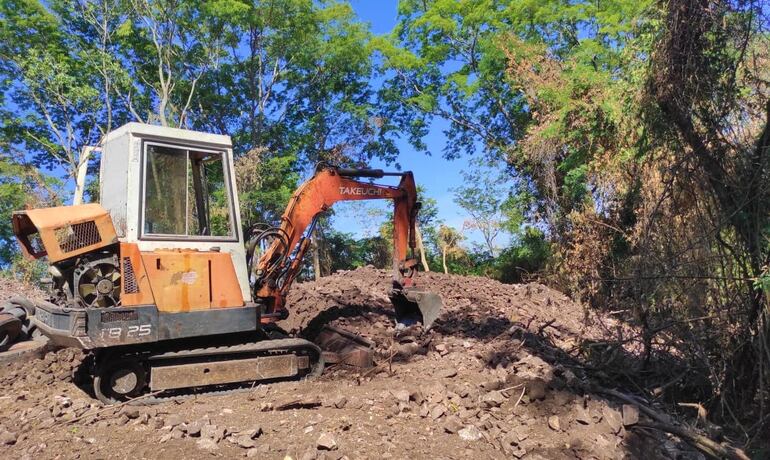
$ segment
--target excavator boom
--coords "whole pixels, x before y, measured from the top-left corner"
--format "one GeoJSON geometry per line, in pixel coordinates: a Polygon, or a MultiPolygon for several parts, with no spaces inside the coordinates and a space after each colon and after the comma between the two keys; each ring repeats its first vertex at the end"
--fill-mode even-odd
{"type": "Polygon", "coordinates": [[[416,220],[420,205],[412,172],[385,173],[381,170],[367,169],[346,169],[323,166],[294,192],[282,217],[280,227],[259,231],[251,236],[248,253],[250,277],[253,281],[253,297],[266,303],[266,311],[262,317],[264,322],[271,322],[284,317],[288,314],[284,307],[285,299],[291,285],[300,269],[303,257],[309,246],[312,231],[318,217],[339,201],[350,201],[388,199],[394,202],[393,226],[393,289],[390,296],[394,304],[397,320],[405,325],[419,320],[427,329],[433,323],[441,307],[441,302],[437,295],[419,289],[415,284],[417,261],[414,257],[416,220]],[[381,178],[387,176],[401,176],[397,187],[360,181],[355,178],[381,178]],[[271,237],[271,242],[261,254],[256,253],[257,245],[267,236],[271,237]]]}

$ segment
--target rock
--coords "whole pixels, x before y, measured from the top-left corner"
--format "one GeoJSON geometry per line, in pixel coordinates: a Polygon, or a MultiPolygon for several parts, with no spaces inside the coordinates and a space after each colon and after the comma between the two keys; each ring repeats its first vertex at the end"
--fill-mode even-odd
{"type": "Polygon", "coordinates": [[[251,429],[242,432],[239,434],[247,436],[250,439],[255,439],[262,435],[264,431],[263,430],[260,426],[257,426],[251,429]]]}
{"type": "Polygon", "coordinates": [[[420,348],[419,344],[412,342],[404,343],[398,344],[395,350],[396,356],[400,358],[405,360],[409,358],[418,352],[420,348]]]}
{"type": "Polygon", "coordinates": [[[554,415],[548,418],[548,426],[552,429],[556,431],[560,431],[560,424],[559,417],[555,415],[554,415]]]}
{"type": "Polygon", "coordinates": [[[306,450],[300,455],[299,460],[316,460],[318,452],[316,449],[315,449],[310,448],[306,450]]]}
{"type": "Polygon", "coordinates": [[[256,441],[246,435],[240,435],[229,438],[232,442],[242,448],[249,449],[256,447],[258,445],[256,441]]]}
{"type": "Polygon", "coordinates": [[[16,443],[18,436],[14,433],[7,431],[4,431],[0,432],[0,445],[12,445],[16,443]]]}
{"type": "Polygon", "coordinates": [[[211,439],[217,442],[221,441],[225,434],[225,428],[220,428],[215,425],[205,425],[201,427],[201,438],[207,439],[211,439]]]}
{"type": "Polygon", "coordinates": [[[622,421],[624,426],[628,426],[637,424],[639,420],[639,411],[638,407],[634,405],[624,404],[622,407],[622,421]]]}
{"type": "Polygon", "coordinates": [[[543,379],[539,378],[534,378],[527,386],[527,394],[531,400],[541,400],[545,399],[547,391],[547,383],[543,379]]]}
{"type": "Polygon", "coordinates": [[[455,416],[448,416],[443,425],[444,430],[448,433],[455,433],[462,429],[463,425],[459,417],[455,416]]]}
{"type": "Polygon", "coordinates": [[[519,443],[525,440],[529,437],[529,433],[525,427],[518,427],[514,432],[519,443]]]}
{"type": "Polygon", "coordinates": [[[578,404],[575,409],[575,420],[584,425],[592,424],[592,420],[588,410],[584,408],[582,404],[578,404]]]}
{"type": "Polygon", "coordinates": [[[323,432],[319,437],[316,444],[318,449],[322,450],[326,450],[330,451],[335,450],[338,448],[336,440],[333,435],[327,432],[323,432]]]}
{"type": "Polygon", "coordinates": [[[504,403],[506,399],[504,395],[503,395],[501,391],[491,391],[484,395],[481,399],[482,403],[487,407],[498,407],[504,403]]]}
{"type": "Polygon", "coordinates": [[[444,406],[441,404],[437,404],[431,409],[430,410],[429,414],[432,419],[436,420],[445,414],[446,410],[444,406]]]}
{"type": "Polygon", "coordinates": [[[161,429],[164,425],[164,421],[160,418],[154,418],[150,424],[150,427],[157,430],[157,429],[161,429]]]}
{"type": "Polygon", "coordinates": [[[456,376],[457,374],[457,370],[453,368],[448,368],[450,369],[444,369],[438,372],[437,376],[441,378],[452,378],[456,376]]]}
{"type": "Polygon", "coordinates": [[[257,457],[260,458],[265,458],[270,451],[270,446],[266,444],[262,444],[255,448],[249,449],[246,454],[246,457],[251,458],[257,457]]]}
{"type": "Polygon", "coordinates": [[[181,416],[177,414],[173,414],[168,416],[165,420],[165,426],[174,427],[183,423],[184,421],[181,416]]]}
{"type": "Polygon", "coordinates": [[[458,434],[460,438],[466,441],[476,441],[482,438],[482,434],[474,425],[470,425],[466,427],[459,430],[458,434]]]}
{"type": "Polygon", "coordinates": [[[340,409],[344,408],[348,401],[348,399],[343,395],[338,396],[340,397],[335,398],[335,399],[332,404],[334,408],[340,409]]]}
{"type": "Polygon", "coordinates": [[[512,452],[512,455],[517,458],[523,458],[526,454],[526,450],[522,448],[518,448],[512,452]]]}
{"type": "Polygon", "coordinates": [[[185,435],[185,434],[182,428],[181,429],[182,425],[179,425],[172,430],[170,434],[172,439],[182,439],[185,435]]]}
{"type": "Polygon", "coordinates": [[[408,403],[410,399],[410,394],[408,390],[402,390],[404,389],[400,390],[395,390],[391,391],[392,394],[396,400],[403,402],[408,403]]]}
{"type": "Polygon", "coordinates": [[[135,407],[125,406],[124,406],[122,410],[122,414],[123,414],[128,418],[133,420],[139,418],[140,414],[140,413],[139,409],[135,407]]]}
{"type": "Polygon", "coordinates": [[[195,442],[199,449],[207,450],[214,450],[219,449],[218,444],[215,440],[208,438],[202,438],[195,442]]]}
{"type": "Polygon", "coordinates": [[[622,416],[618,411],[607,406],[602,406],[602,413],[603,417],[607,423],[611,430],[613,434],[617,434],[620,430],[622,425],[622,416]]]}
{"type": "Polygon", "coordinates": [[[200,421],[196,421],[191,423],[187,425],[186,430],[188,436],[193,437],[200,437],[201,435],[202,424],[200,421]]]}

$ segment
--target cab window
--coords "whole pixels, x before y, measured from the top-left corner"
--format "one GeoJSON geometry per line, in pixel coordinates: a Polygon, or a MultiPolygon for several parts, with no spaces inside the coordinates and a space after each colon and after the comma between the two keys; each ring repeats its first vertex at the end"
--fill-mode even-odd
{"type": "Polygon", "coordinates": [[[207,152],[176,147],[148,144],[146,148],[145,161],[145,185],[143,234],[148,235],[164,235],[229,237],[233,235],[232,227],[230,195],[226,179],[225,156],[220,152],[207,152]]]}

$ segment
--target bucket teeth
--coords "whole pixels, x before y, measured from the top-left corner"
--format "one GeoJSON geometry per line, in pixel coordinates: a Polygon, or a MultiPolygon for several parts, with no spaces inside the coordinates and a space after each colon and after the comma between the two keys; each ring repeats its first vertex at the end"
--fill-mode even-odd
{"type": "Polygon", "coordinates": [[[434,293],[417,288],[404,288],[402,289],[394,289],[390,294],[390,299],[394,306],[397,322],[405,326],[409,326],[419,322],[423,324],[424,329],[429,329],[440,314],[443,304],[441,297],[434,293]]]}

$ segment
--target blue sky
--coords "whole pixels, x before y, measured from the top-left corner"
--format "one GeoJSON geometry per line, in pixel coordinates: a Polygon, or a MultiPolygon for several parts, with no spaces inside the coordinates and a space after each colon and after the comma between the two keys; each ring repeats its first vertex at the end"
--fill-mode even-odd
{"type": "MultiPolygon", "coordinates": [[[[457,160],[445,160],[442,155],[446,140],[443,130],[447,127],[447,123],[437,120],[431,127],[430,134],[424,139],[430,155],[415,151],[405,138],[397,142],[400,151],[399,162],[403,169],[413,171],[417,184],[424,188],[426,195],[436,200],[439,208],[439,219],[448,225],[461,228],[468,215],[453,202],[453,193],[450,189],[463,185],[461,172],[469,167],[468,159],[464,157],[457,160]]],[[[370,24],[371,31],[376,34],[388,34],[397,23],[397,1],[361,0],[350,0],[351,5],[361,20],[370,24]]],[[[362,216],[363,212],[362,208],[375,209],[383,211],[391,207],[388,203],[376,201],[363,206],[357,203],[340,203],[335,206],[334,226],[339,230],[359,236],[367,236],[376,230],[379,225],[366,225],[362,216]]],[[[390,169],[387,165],[375,161],[370,166],[375,168],[390,169]]],[[[481,242],[479,234],[469,234],[469,242],[481,242]]],[[[505,243],[501,237],[499,243],[505,243]]]]}

